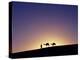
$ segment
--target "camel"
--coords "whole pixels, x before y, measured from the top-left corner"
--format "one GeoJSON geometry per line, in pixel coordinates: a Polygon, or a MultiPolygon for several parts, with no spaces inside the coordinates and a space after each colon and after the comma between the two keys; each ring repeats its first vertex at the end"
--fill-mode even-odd
{"type": "Polygon", "coordinates": [[[57,44],[55,43],[50,44],[53,46],[57,44]]]}
{"type": "Polygon", "coordinates": [[[49,46],[49,43],[47,43],[43,45],[49,46]]]}

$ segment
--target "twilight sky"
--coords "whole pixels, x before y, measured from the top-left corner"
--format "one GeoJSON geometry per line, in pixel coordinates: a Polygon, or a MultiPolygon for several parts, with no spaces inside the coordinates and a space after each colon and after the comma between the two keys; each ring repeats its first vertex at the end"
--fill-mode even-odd
{"type": "Polygon", "coordinates": [[[76,41],[78,40],[77,37],[77,24],[78,26],[77,15],[78,15],[77,12],[77,6],[71,5],[58,5],[52,4],[54,5],[50,4],[39,4],[29,3],[13,2],[12,11],[12,24],[13,22],[12,27],[12,51],[13,53],[18,52],[31,50],[35,49],[39,49],[40,48],[40,44],[43,44],[47,42],[52,43],[54,42],[58,45],[56,46],[60,45],[58,46],[63,45],[75,44],[79,43],[76,41]]]}

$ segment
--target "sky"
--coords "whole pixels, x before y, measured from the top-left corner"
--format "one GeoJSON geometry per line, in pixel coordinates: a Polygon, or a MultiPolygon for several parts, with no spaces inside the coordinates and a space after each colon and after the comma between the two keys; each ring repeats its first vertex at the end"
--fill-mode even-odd
{"type": "MultiPolygon", "coordinates": [[[[73,44],[77,44],[78,42],[78,30],[77,32],[78,28],[77,26],[78,24],[78,13],[77,13],[78,11],[77,6],[73,5],[67,5],[51,4],[44,4],[38,3],[40,4],[36,3],[37,4],[33,3],[28,3],[16,2],[11,3],[13,4],[12,7],[12,53],[31,50],[38,49],[40,49],[40,46],[41,44],[50,43],[50,44],[54,42],[56,43],[56,46],[67,45],[73,44]]],[[[45,47],[43,44],[43,49],[45,47]]]]}

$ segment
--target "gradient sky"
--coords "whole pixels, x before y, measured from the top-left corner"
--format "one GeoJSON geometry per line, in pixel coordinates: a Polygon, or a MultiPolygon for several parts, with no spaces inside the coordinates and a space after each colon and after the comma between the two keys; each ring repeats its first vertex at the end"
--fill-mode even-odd
{"type": "Polygon", "coordinates": [[[75,44],[79,43],[76,41],[78,40],[77,37],[77,22],[78,24],[77,17],[77,6],[71,5],[58,5],[52,4],[54,5],[50,4],[39,4],[29,3],[13,2],[12,11],[12,24],[13,22],[12,27],[12,51],[13,53],[17,52],[26,51],[34,49],[38,49],[40,48],[40,44],[46,43],[47,42],[51,43],[55,42],[58,45],[64,45],[75,44]]]}

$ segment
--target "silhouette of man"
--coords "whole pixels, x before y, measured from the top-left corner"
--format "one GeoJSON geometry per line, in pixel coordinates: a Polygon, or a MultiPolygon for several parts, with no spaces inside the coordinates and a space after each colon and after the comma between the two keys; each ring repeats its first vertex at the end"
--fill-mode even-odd
{"type": "Polygon", "coordinates": [[[40,46],[42,49],[42,44],[40,46]]]}

